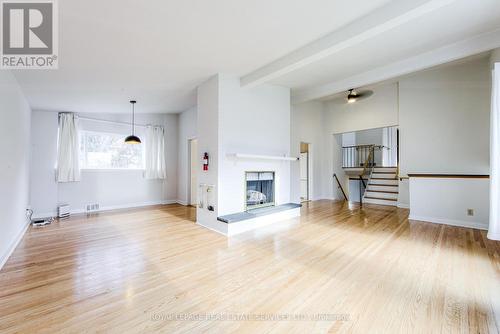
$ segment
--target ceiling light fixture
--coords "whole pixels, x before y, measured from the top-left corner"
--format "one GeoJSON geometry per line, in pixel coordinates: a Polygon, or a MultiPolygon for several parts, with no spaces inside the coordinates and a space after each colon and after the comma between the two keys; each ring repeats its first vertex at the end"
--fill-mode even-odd
{"type": "Polygon", "coordinates": [[[135,136],[135,105],[136,101],[135,100],[131,100],[130,102],[132,105],[132,135],[129,136],[125,138],[125,143],[128,144],[141,144],[141,141],[139,137],[135,136]]]}
{"type": "Polygon", "coordinates": [[[348,92],[347,101],[348,103],[352,103],[356,102],[358,97],[359,97],[357,93],[353,91],[355,90],[354,89],[350,89],[348,92]]]}

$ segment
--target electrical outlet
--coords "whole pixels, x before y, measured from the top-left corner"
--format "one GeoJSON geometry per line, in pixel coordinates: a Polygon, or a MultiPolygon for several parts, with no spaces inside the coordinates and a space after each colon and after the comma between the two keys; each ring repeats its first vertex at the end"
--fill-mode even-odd
{"type": "Polygon", "coordinates": [[[467,216],[474,216],[474,209],[469,209],[471,208],[467,209],[467,216]]]}

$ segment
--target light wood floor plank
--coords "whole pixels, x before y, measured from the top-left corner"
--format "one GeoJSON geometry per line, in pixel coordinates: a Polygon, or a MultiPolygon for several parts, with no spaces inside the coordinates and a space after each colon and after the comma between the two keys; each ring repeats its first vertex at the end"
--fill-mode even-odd
{"type": "Polygon", "coordinates": [[[228,239],[195,224],[195,209],[178,205],[168,205],[74,217],[43,228],[30,228],[24,238],[0,273],[0,333],[77,333],[88,332],[121,333],[165,332],[192,333],[436,333],[498,333],[500,324],[500,243],[488,240],[484,231],[413,221],[408,221],[408,210],[367,204],[363,209],[343,202],[318,201],[305,203],[300,217],[228,239]],[[203,320],[169,320],[175,315],[199,317],[203,320]],[[238,321],[220,320],[220,316],[238,316],[251,318],[238,321]],[[301,319],[277,321],[278,316],[295,316],[301,319]],[[327,315],[328,320],[312,321],[316,315],[327,315]]]}

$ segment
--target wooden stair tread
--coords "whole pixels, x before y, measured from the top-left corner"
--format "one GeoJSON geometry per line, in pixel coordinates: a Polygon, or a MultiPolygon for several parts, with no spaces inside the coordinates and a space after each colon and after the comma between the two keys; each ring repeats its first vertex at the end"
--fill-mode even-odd
{"type": "Polygon", "coordinates": [[[390,191],[374,190],[370,190],[368,189],[365,191],[370,192],[385,193],[394,194],[398,194],[398,192],[390,191]]]}
{"type": "Polygon", "coordinates": [[[373,172],[373,174],[396,174],[395,170],[394,172],[373,172]]]}
{"type": "Polygon", "coordinates": [[[378,186],[393,187],[398,187],[398,185],[394,185],[390,184],[392,185],[384,184],[377,184],[369,183],[368,186],[378,186]]]}
{"type": "Polygon", "coordinates": [[[372,177],[373,180],[397,180],[397,178],[380,178],[372,177]]]}
{"type": "Polygon", "coordinates": [[[365,199],[383,200],[390,201],[397,201],[397,199],[387,198],[382,198],[367,196],[365,196],[365,199]]]}

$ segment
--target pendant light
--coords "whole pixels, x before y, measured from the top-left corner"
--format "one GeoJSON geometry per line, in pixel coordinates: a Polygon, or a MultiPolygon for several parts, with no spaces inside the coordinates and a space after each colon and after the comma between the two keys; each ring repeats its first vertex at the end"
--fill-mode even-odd
{"type": "Polygon", "coordinates": [[[139,137],[135,136],[135,105],[136,101],[135,100],[131,100],[130,102],[132,105],[132,135],[129,136],[125,138],[125,143],[128,144],[141,144],[141,141],[139,137]]]}

